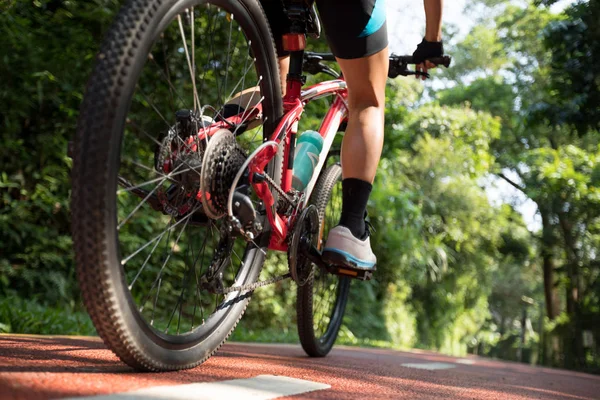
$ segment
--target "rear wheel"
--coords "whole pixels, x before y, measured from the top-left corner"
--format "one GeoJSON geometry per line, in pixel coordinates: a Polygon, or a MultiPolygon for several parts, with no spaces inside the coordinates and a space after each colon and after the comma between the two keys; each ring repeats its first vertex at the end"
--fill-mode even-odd
{"type": "MultiPolygon", "coordinates": [[[[237,292],[224,294],[217,288],[253,283],[259,275],[269,238],[265,233],[250,243],[231,234],[223,216],[208,212],[202,202],[211,195],[212,208],[219,206],[216,191],[221,198],[228,186],[211,187],[211,193],[200,191],[203,180],[211,181],[202,174],[203,155],[212,139],[198,139],[198,130],[223,118],[224,104],[241,91],[254,87],[260,99],[253,106],[263,108],[256,128],[249,128],[246,120],[253,110],[237,110],[242,120],[238,125],[228,124],[229,147],[219,153],[222,158],[211,164],[212,173],[231,174],[229,159],[242,160],[271,133],[282,108],[278,68],[271,34],[260,5],[254,0],[132,0],[122,9],[110,31],[100,52],[84,98],[74,146],[72,213],[72,226],[78,277],[85,305],[99,334],[111,350],[132,367],[143,370],[174,370],[194,367],[212,355],[230,334],[246,308],[250,294],[237,292]],[[219,270],[218,279],[210,274],[219,270]]],[[[282,162],[277,158],[268,170],[278,183],[277,167],[282,162]]]]}
{"type": "MultiPolygon", "coordinates": [[[[347,302],[350,283],[349,278],[330,274],[318,267],[313,265],[312,275],[305,284],[297,288],[297,316],[299,337],[303,348],[309,356],[322,357],[328,354],[336,341],[342,322],[347,302]]],[[[341,182],[342,171],[340,164],[333,164],[326,169],[319,179],[311,198],[311,203],[317,206],[319,215],[320,231],[318,245],[321,250],[330,229],[337,225],[341,212],[342,199],[341,182]]]]}

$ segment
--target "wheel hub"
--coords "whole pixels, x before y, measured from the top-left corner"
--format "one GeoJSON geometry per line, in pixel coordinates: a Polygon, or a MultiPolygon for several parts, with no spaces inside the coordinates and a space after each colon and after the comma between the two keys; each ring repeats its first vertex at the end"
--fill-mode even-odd
{"type": "Polygon", "coordinates": [[[175,173],[168,180],[173,183],[167,188],[161,186],[157,191],[157,196],[165,213],[172,216],[177,217],[184,215],[192,209],[197,200],[197,195],[200,189],[200,180],[203,155],[206,144],[202,141],[193,141],[190,146],[189,138],[197,134],[199,128],[202,124],[202,120],[198,118],[192,110],[180,110],[175,113],[177,122],[169,130],[163,138],[155,153],[155,169],[162,174],[175,173]]]}

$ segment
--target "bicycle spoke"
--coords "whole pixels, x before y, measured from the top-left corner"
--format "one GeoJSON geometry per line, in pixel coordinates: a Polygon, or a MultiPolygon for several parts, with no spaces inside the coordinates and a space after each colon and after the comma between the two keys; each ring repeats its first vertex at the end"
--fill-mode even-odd
{"type": "MultiPolygon", "coordinates": [[[[157,291],[157,295],[155,296],[155,300],[153,306],[150,324],[152,327],[154,324],[155,313],[158,300],[158,296],[162,282],[162,277],[159,281],[157,291]]],[[[141,309],[140,312],[142,311],[141,309]]]]}
{"type": "Polygon", "coordinates": [[[190,16],[191,22],[190,20],[191,28],[191,54],[192,68],[194,79],[194,88],[195,98],[197,98],[198,105],[198,109],[201,109],[202,107],[195,83],[196,75],[196,71],[195,48],[195,18],[194,7],[191,7],[190,16]]]}
{"type": "MultiPolygon", "coordinates": [[[[246,109],[242,115],[242,120],[238,125],[234,132],[234,136],[242,125],[243,125],[257,107],[261,104],[264,99],[264,96],[262,96],[258,103],[252,107],[252,108],[247,114],[244,118],[245,113],[246,115],[246,109]]],[[[250,102],[252,98],[255,94],[253,93],[249,102],[250,102]]]]}
{"type": "MultiPolygon", "coordinates": [[[[234,19],[234,14],[231,14],[230,20],[229,35],[228,44],[228,48],[226,54],[226,63],[225,74],[224,83],[222,86],[224,91],[225,90],[227,89],[227,84],[229,72],[230,62],[230,56],[231,42],[233,23],[234,19]]],[[[234,46],[234,51],[237,47],[237,39],[236,40],[236,46],[234,46]]],[[[239,38],[239,34],[238,36],[237,38],[239,38]]]]}
{"type": "Polygon", "coordinates": [[[181,35],[188,66],[193,88],[194,104],[194,111],[198,110],[199,101],[198,94],[196,89],[195,76],[195,71],[193,67],[192,68],[192,63],[190,59],[190,56],[183,26],[181,15],[179,14],[177,17],[181,35]]]}
{"type": "Polygon", "coordinates": [[[240,262],[242,266],[244,266],[244,262],[243,261],[234,249],[232,249],[232,253],[237,257],[240,262]]]}
{"type": "MultiPolygon", "coordinates": [[[[204,241],[202,247],[202,252],[198,251],[197,255],[192,268],[194,272],[196,284],[195,297],[195,301],[194,312],[193,316],[195,316],[196,306],[198,297],[200,297],[199,288],[200,290],[200,283],[196,269],[196,264],[200,255],[202,255],[200,262],[201,267],[203,264],[207,240],[209,235],[205,235],[204,241]]],[[[204,320],[203,308],[200,300],[200,304],[201,318],[204,320]]],[[[192,325],[193,327],[193,320],[192,325]]]]}
{"type": "MultiPolygon", "coordinates": [[[[257,129],[257,130],[253,136],[250,142],[250,143],[254,143],[255,141],[255,139],[258,133],[262,133],[263,131],[264,125],[268,119],[268,117],[266,117],[263,121],[261,125],[260,126],[260,130],[257,129]]],[[[262,140],[261,141],[262,143],[262,140]]]]}
{"type": "MultiPolygon", "coordinates": [[[[173,95],[174,94],[176,95],[181,104],[185,106],[186,103],[179,93],[179,92],[174,86],[171,80],[168,65],[168,59],[165,53],[163,51],[163,57],[165,57],[165,71],[161,68],[153,57],[151,59],[166,80],[169,87],[169,91],[171,95],[172,109],[175,109],[175,101],[173,95]]],[[[164,42],[163,47],[164,49],[164,42]]]]}
{"type": "Polygon", "coordinates": [[[188,168],[177,172],[173,172],[177,170],[175,169],[168,175],[162,175],[161,177],[157,178],[132,186],[126,188],[122,188],[117,190],[117,194],[129,192],[147,185],[159,182],[163,183],[167,180],[173,177],[187,172],[192,170],[192,168],[188,168]]]}
{"type": "MultiPolygon", "coordinates": [[[[157,294],[153,303],[152,313],[151,318],[151,323],[149,324],[153,325],[156,308],[158,300],[158,293],[159,293],[162,282],[162,276],[159,280],[158,285],[157,294]]],[[[141,304],[143,305],[139,308],[140,313],[142,312],[145,306],[145,305],[149,298],[151,293],[152,287],[150,291],[146,297],[141,304]]],[[[165,243],[165,250],[168,246],[168,244],[170,237],[170,232],[167,237],[167,239],[165,243]]],[[[171,224],[173,219],[172,217],[169,223],[170,224],[171,224]]]]}
{"type": "MultiPolygon", "coordinates": [[[[148,293],[151,294],[152,290],[156,285],[162,278],[162,275],[165,268],[168,262],[172,255],[174,250],[187,226],[187,222],[189,222],[189,218],[184,219],[186,222],[184,226],[181,230],[175,241],[171,247],[169,253],[165,259],[163,263],[156,279],[152,285],[148,293]]],[[[141,303],[145,305],[145,301],[141,303]]],[[[160,290],[157,290],[157,297],[158,295],[158,291],[160,290]]],[[[168,239],[167,242],[168,244],[168,239]]]]}
{"type": "MultiPolygon", "coordinates": [[[[216,12],[214,16],[212,27],[212,31],[210,32],[209,37],[212,38],[208,54],[212,61],[212,65],[215,66],[216,62],[216,57],[214,51],[214,41],[217,15],[220,13],[216,12]]],[[[212,68],[215,73],[215,82],[217,89],[217,103],[220,107],[223,104],[221,94],[221,89],[219,85],[219,82],[216,71],[217,72],[215,67],[212,68]]]]}
{"type": "Polygon", "coordinates": [[[173,109],[175,108],[174,93],[179,97],[179,95],[177,91],[174,87],[171,81],[170,74],[168,66],[168,62],[169,58],[167,55],[164,41],[162,41],[162,52],[164,60],[164,70],[160,67],[151,53],[150,54],[150,58],[154,63],[158,69],[166,79],[169,86],[169,90],[171,102],[171,106],[173,109]]]}
{"type": "Polygon", "coordinates": [[[151,107],[161,118],[163,120],[169,130],[171,127],[171,126],[164,116],[162,114],[154,104],[141,89],[140,91],[139,91],[141,95],[151,107]]]}
{"type": "MultiPolygon", "coordinates": [[[[159,240],[157,240],[154,246],[145,260],[142,266],[138,271],[136,275],[128,287],[130,291],[137,280],[145,268],[151,257],[158,246],[159,245],[164,234],[163,234],[159,240]]],[[[171,224],[173,219],[171,218],[169,222],[169,227],[171,224]]]]}
{"type": "Polygon", "coordinates": [[[181,287],[181,291],[178,297],[178,299],[165,330],[167,334],[173,318],[178,307],[179,309],[178,321],[177,328],[177,334],[179,334],[180,330],[181,316],[183,304],[183,299],[185,292],[186,285],[185,287],[184,283],[189,279],[189,275],[191,270],[188,264],[187,275],[183,275],[180,283],[181,287]]]}
{"type": "Polygon", "coordinates": [[[167,175],[158,171],[154,168],[149,167],[136,161],[130,159],[124,158],[123,158],[122,162],[127,163],[129,163],[137,167],[141,168],[150,172],[158,175],[161,177],[166,177],[167,175]]]}
{"type": "Polygon", "coordinates": [[[164,235],[164,234],[169,232],[177,226],[183,222],[188,220],[193,214],[191,211],[189,214],[180,220],[175,224],[171,226],[165,230],[148,242],[139,248],[132,254],[124,259],[122,259],[121,264],[124,265],[135,256],[157,240],[161,239],[164,235]]]}
{"type": "MultiPolygon", "coordinates": [[[[240,78],[231,92],[228,98],[232,98],[232,97],[240,85],[241,83],[242,88],[241,92],[244,88],[245,78],[248,73],[252,68],[255,64],[252,64],[248,66],[248,60],[251,57],[247,57],[244,66],[244,70],[243,68],[244,73],[241,78],[240,78]]],[[[256,58],[252,59],[255,63],[256,59],[256,58]]],[[[238,105],[239,107],[239,102],[238,105]]]]}
{"type": "MultiPolygon", "coordinates": [[[[141,208],[160,186],[161,185],[168,179],[174,175],[172,174],[168,174],[170,175],[165,176],[158,181],[158,185],[148,193],[144,199],[134,208],[126,218],[117,225],[117,230],[120,230],[123,225],[141,208]]],[[[174,171],[179,168],[179,166],[174,169],[174,171]]],[[[133,188],[129,188],[130,191],[133,188]]],[[[119,192],[118,190],[117,193],[119,192]]]]}

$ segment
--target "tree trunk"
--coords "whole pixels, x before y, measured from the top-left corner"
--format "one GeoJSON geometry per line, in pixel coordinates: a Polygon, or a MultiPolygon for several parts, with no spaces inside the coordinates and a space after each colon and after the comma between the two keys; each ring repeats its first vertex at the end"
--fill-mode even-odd
{"type": "Polygon", "coordinates": [[[574,235],[572,224],[569,220],[567,213],[562,211],[558,213],[559,221],[563,235],[567,259],[567,275],[568,279],[567,286],[567,311],[570,317],[570,322],[571,342],[574,359],[573,367],[582,368],[586,365],[581,322],[579,298],[580,289],[579,278],[579,257],[576,247],[576,239],[574,235]]]}
{"type": "Polygon", "coordinates": [[[542,219],[542,230],[541,252],[543,263],[543,276],[546,310],[548,318],[552,320],[558,315],[559,311],[558,297],[555,285],[554,270],[555,268],[553,254],[553,244],[552,227],[550,222],[549,213],[544,207],[538,206],[542,219]]]}

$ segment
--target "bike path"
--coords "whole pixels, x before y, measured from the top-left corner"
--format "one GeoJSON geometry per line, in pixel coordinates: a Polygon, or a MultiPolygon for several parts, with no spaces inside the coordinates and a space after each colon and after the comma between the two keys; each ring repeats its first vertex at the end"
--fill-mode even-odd
{"type": "Polygon", "coordinates": [[[546,399],[600,399],[600,376],[491,360],[477,357],[457,358],[421,351],[402,352],[392,350],[336,347],[328,357],[316,359],[307,357],[298,345],[271,345],[236,343],[225,344],[219,352],[204,364],[192,370],[164,373],[136,373],[118,360],[98,338],[15,335],[0,335],[0,399],[43,399],[84,397],[102,395],[102,399],[257,399],[280,398],[335,399],[546,399]]]}

